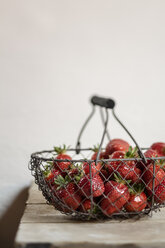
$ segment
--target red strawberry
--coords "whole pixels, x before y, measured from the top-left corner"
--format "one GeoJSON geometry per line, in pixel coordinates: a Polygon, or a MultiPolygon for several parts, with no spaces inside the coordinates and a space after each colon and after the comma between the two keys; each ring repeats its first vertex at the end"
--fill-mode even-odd
{"type": "MultiPolygon", "coordinates": [[[[99,149],[99,145],[95,146],[94,146],[92,150],[94,152],[91,158],[91,160],[96,160],[98,151],[99,149]]],[[[99,159],[103,159],[108,158],[108,156],[107,158],[105,152],[101,151],[103,152],[100,152],[100,154],[99,159]]]]}
{"type": "MultiPolygon", "coordinates": [[[[101,152],[99,158],[100,159],[106,159],[107,158],[108,160],[108,156],[106,156],[105,152],[101,152]]],[[[92,155],[91,160],[96,160],[97,156],[97,152],[96,152],[92,155]]]]}
{"type": "MultiPolygon", "coordinates": [[[[72,158],[68,155],[66,153],[66,147],[65,145],[62,147],[54,147],[55,152],[58,154],[55,159],[64,160],[72,160],[72,158]]],[[[54,162],[54,166],[55,168],[60,170],[61,171],[68,169],[69,169],[69,168],[71,164],[71,162],[69,161],[65,161],[61,162],[54,162]]]]}
{"type": "MultiPolygon", "coordinates": [[[[153,158],[158,157],[158,153],[155,151],[151,149],[148,149],[144,154],[146,158],[153,158]]],[[[141,161],[139,163],[138,161],[137,167],[138,167],[143,170],[148,166],[146,165],[150,165],[148,164],[152,163],[153,160],[147,160],[147,164],[143,164],[145,163],[141,161]]]]}
{"type": "MultiPolygon", "coordinates": [[[[101,211],[99,207],[96,202],[95,203],[94,201],[92,206],[91,200],[87,199],[86,200],[82,202],[78,210],[79,211],[85,213],[89,213],[89,212],[93,214],[94,215],[102,214],[101,213],[101,211]]],[[[95,198],[94,200],[98,199],[99,198],[95,198]]]]}
{"type": "Polygon", "coordinates": [[[161,142],[157,142],[151,145],[151,149],[155,150],[158,154],[160,156],[165,156],[165,143],[161,142]]]}
{"type": "Polygon", "coordinates": [[[141,174],[141,170],[134,165],[135,166],[130,166],[126,163],[127,164],[122,164],[117,171],[118,171],[119,175],[124,179],[127,180],[131,180],[131,183],[139,182],[140,180],[141,174]]]}
{"type": "Polygon", "coordinates": [[[68,173],[68,175],[72,178],[73,178],[79,174],[79,169],[78,168],[75,168],[71,169],[68,173]]]}
{"type": "MultiPolygon", "coordinates": [[[[70,209],[70,207],[65,205],[65,206],[61,204],[58,202],[57,201],[57,200],[52,197],[52,199],[51,199],[54,206],[55,204],[56,208],[56,209],[62,212],[67,213],[72,213],[73,210],[70,209]]],[[[57,199],[58,197],[59,196],[55,193],[55,189],[57,192],[57,188],[55,187],[54,186],[53,192],[52,192],[57,199]]]]}
{"type": "Polygon", "coordinates": [[[68,173],[69,178],[72,179],[73,179],[77,184],[84,175],[84,172],[82,166],[78,165],[71,165],[71,168],[68,173]]]}
{"type": "Polygon", "coordinates": [[[79,186],[81,189],[80,191],[83,196],[84,194],[87,198],[91,196],[91,184],[92,182],[92,189],[93,197],[97,197],[102,195],[104,191],[105,187],[104,189],[104,184],[100,176],[96,174],[96,175],[91,178],[91,182],[90,181],[90,175],[87,175],[81,178],[79,182],[79,186]]]}
{"type": "Polygon", "coordinates": [[[112,140],[107,144],[106,149],[105,151],[106,155],[111,155],[113,152],[118,151],[128,151],[130,145],[125,141],[121,139],[114,139],[112,140]]]}
{"type": "Polygon", "coordinates": [[[126,211],[131,212],[139,212],[143,210],[147,205],[147,197],[146,195],[143,191],[144,187],[143,186],[143,190],[141,184],[134,186],[134,189],[131,188],[130,191],[130,198],[128,202],[126,203],[124,207],[125,207],[126,211]]]}
{"type": "MultiPolygon", "coordinates": [[[[154,169],[154,165],[152,163],[148,165],[143,175],[143,179],[146,185],[146,187],[147,189],[152,191],[153,186],[154,172],[153,174],[154,169]]],[[[165,173],[163,169],[162,170],[159,164],[155,164],[155,179],[154,188],[160,184],[163,180],[165,177],[165,173]]]]}
{"type": "MultiPolygon", "coordinates": [[[[158,154],[155,150],[149,149],[144,153],[145,157],[150,158],[155,157],[153,158],[158,157],[158,154]]],[[[153,161],[149,160],[147,161],[148,163],[146,164],[149,164],[153,161]]]]}
{"type": "MultiPolygon", "coordinates": [[[[111,162],[110,162],[105,165],[107,168],[109,172],[109,174],[111,174],[116,171],[118,167],[122,164],[124,163],[120,161],[113,161],[111,162]]],[[[123,151],[116,151],[112,153],[109,158],[112,159],[117,159],[115,160],[119,159],[123,159],[125,155],[125,152],[123,151]]]]}
{"type": "MultiPolygon", "coordinates": [[[[127,180],[131,180],[131,183],[139,182],[141,174],[141,170],[140,169],[136,167],[136,165],[135,161],[130,160],[127,161],[114,161],[110,162],[106,165],[109,171],[109,172],[111,176],[114,172],[118,172],[123,179],[127,180]]],[[[137,148],[133,149],[130,146],[128,152],[121,151],[117,151],[113,153],[110,157],[110,159],[121,159],[137,157],[137,148]]]]}
{"type": "Polygon", "coordinates": [[[163,203],[165,200],[165,179],[161,182],[162,183],[158,185],[155,189],[155,197],[154,197],[156,202],[159,203],[163,203]]]}
{"type": "Polygon", "coordinates": [[[58,194],[60,198],[65,204],[75,210],[76,209],[78,208],[81,202],[81,198],[78,194],[74,193],[77,191],[77,188],[75,184],[71,183],[69,183],[66,187],[66,188],[61,189],[58,194]]]}
{"type": "Polygon", "coordinates": [[[130,194],[128,188],[124,183],[120,182],[112,181],[110,181],[105,184],[105,190],[103,198],[101,202],[101,209],[104,214],[109,216],[113,214],[114,213],[120,212],[120,211],[125,204],[126,204],[130,197],[130,194]]]}
{"type": "Polygon", "coordinates": [[[79,194],[78,193],[78,189],[76,185],[72,182],[67,181],[68,177],[67,180],[65,177],[65,180],[62,176],[58,176],[56,180],[55,179],[55,184],[59,186],[56,188],[55,193],[61,201],[71,208],[71,209],[76,210],[79,206],[81,202],[81,198],[79,194]]]}
{"type": "Polygon", "coordinates": [[[60,171],[53,168],[52,169],[46,168],[44,172],[44,177],[46,181],[49,185],[53,185],[54,183],[55,178],[59,175],[61,175],[61,172],[60,171]]]}
{"type": "Polygon", "coordinates": [[[129,212],[139,212],[143,210],[147,205],[147,197],[145,193],[143,192],[139,193],[141,194],[134,194],[130,196],[129,202],[125,205],[125,209],[129,212]]]}
{"type": "MultiPolygon", "coordinates": [[[[52,193],[57,199],[58,197],[58,193],[59,185],[56,184],[54,180],[54,184],[52,185],[51,186],[52,193]]],[[[54,199],[52,198],[53,203],[54,201],[54,199]]],[[[58,178],[58,177],[57,176],[57,178],[58,178]]]]}
{"type": "Polygon", "coordinates": [[[99,162],[96,164],[95,162],[91,163],[86,162],[82,164],[83,168],[83,169],[85,173],[86,174],[90,174],[90,165],[91,167],[92,175],[99,174],[100,170],[102,166],[100,162],[99,162]]]}
{"type": "Polygon", "coordinates": [[[81,212],[85,212],[85,213],[89,212],[89,211],[91,208],[91,201],[89,199],[85,200],[85,201],[81,203],[81,205],[79,209],[81,212]]]}
{"type": "Polygon", "coordinates": [[[103,166],[100,171],[100,174],[99,174],[103,181],[104,182],[108,180],[106,179],[108,179],[110,175],[109,176],[109,172],[107,168],[108,167],[103,166]]]}

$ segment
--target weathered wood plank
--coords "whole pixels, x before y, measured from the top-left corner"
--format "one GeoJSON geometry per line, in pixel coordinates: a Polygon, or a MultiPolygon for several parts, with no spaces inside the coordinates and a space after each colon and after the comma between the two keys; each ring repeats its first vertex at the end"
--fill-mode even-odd
{"type": "Polygon", "coordinates": [[[56,210],[55,209],[53,206],[45,204],[30,204],[28,205],[27,205],[23,216],[21,222],[22,223],[58,223],[73,222],[73,219],[69,216],[67,216],[63,214],[56,210]]]}
{"type": "Polygon", "coordinates": [[[103,223],[82,223],[60,223],[56,224],[40,223],[21,223],[17,237],[17,242],[18,244],[38,242],[45,243],[50,243],[55,245],[55,247],[68,247],[79,246],[86,247],[85,245],[91,246],[98,245],[105,247],[109,245],[126,245],[130,244],[143,247],[146,245],[150,247],[159,247],[165,245],[165,237],[164,233],[165,223],[162,222],[158,225],[157,223],[143,222],[135,222],[131,223],[110,223],[106,225],[103,223]]]}
{"type": "MultiPolygon", "coordinates": [[[[54,207],[46,204],[45,200],[40,191],[38,191],[37,186],[33,184],[30,190],[30,194],[24,214],[17,235],[16,241],[17,247],[26,247],[26,244],[32,243],[49,244],[51,248],[56,247],[63,248],[70,247],[74,248],[95,247],[112,247],[121,248],[130,245],[130,246],[147,248],[158,247],[165,247],[165,237],[164,233],[165,223],[165,211],[163,208],[160,212],[154,213],[152,218],[147,216],[144,217],[138,220],[133,219],[120,221],[118,220],[113,220],[94,222],[84,222],[75,220],[68,216],[66,216],[55,210],[54,207]]],[[[34,246],[37,247],[45,247],[43,246],[34,246]]]]}
{"type": "Polygon", "coordinates": [[[32,183],[32,184],[29,191],[29,197],[27,201],[27,204],[34,204],[38,203],[36,204],[42,203],[40,204],[45,203],[46,203],[46,200],[42,194],[42,192],[38,190],[38,186],[34,183],[32,183]]]}

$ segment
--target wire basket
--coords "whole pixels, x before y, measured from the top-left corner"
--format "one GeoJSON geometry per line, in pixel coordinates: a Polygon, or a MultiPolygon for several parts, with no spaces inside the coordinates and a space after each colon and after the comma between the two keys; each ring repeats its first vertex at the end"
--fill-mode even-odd
{"type": "Polygon", "coordinates": [[[144,152],[147,148],[140,148],[135,139],[115,114],[114,110],[115,102],[111,99],[102,98],[95,96],[91,98],[92,107],[92,111],[81,129],[75,148],[69,148],[65,150],[71,159],[57,159],[55,150],[48,150],[32,153],[29,165],[31,172],[39,189],[49,204],[53,205],[56,209],[65,214],[79,219],[83,219],[122,218],[140,217],[146,215],[152,216],[152,212],[164,207],[165,193],[165,177],[164,166],[165,157],[145,157],[144,152]],[[105,136],[110,140],[110,136],[107,128],[109,116],[109,109],[111,109],[114,117],[125,130],[134,142],[137,150],[135,157],[130,158],[101,158],[100,156],[105,150],[102,146],[105,136]],[[80,140],[83,132],[89,121],[94,114],[97,106],[99,106],[102,120],[104,128],[100,144],[98,150],[94,159],[91,159],[93,148],[81,148],[80,140]],[[49,181],[44,175],[51,170],[49,181]],[[67,169],[62,169],[62,164],[67,165],[67,169]],[[62,181],[63,185],[62,190],[59,185],[62,181]],[[139,184],[142,190],[139,193],[139,184]],[[105,119],[103,111],[105,111],[105,119]]]}

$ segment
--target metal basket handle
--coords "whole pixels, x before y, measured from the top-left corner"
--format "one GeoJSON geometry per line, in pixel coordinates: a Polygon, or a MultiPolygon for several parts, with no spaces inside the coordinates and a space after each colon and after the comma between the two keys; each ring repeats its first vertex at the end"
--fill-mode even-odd
{"type": "Polygon", "coordinates": [[[111,99],[107,98],[100,97],[96,96],[94,96],[91,98],[91,102],[93,105],[97,105],[101,107],[113,109],[115,105],[115,101],[111,99]]]}
{"type": "Polygon", "coordinates": [[[76,145],[76,151],[77,155],[80,151],[81,143],[80,144],[80,139],[85,128],[95,112],[95,106],[100,106],[101,108],[105,108],[106,118],[105,122],[104,123],[104,129],[99,148],[96,159],[96,164],[98,160],[100,155],[101,150],[105,135],[107,133],[109,137],[109,135],[107,129],[108,122],[109,118],[108,109],[112,109],[112,113],[114,117],[118,122],[124,129],[133,141],[138,149],[138,153],[144,162],[144,163],[148,163],[147,162],[146,158],[136,140],[135,139],[124,125],[119,119],[116,115],[114,109],[115,105],[115,101],[109,98],[105,98],[96,96],[94,96],[91,98],[91,102],[93,106],[93,107],[92,111],[82,127],[79,134],[76,145]]]}

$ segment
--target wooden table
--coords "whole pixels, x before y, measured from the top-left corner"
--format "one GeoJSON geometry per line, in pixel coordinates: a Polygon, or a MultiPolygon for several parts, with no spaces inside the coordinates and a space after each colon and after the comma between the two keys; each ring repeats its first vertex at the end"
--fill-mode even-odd
{"type": "Polygon", "coordinates": [[[157,247],[165,247],[165,210],[162,209],[160,212],[154,213],[153,218],[146,216],[139,220],[126,220],[120,221],[112,220],[97,222],[87,222],[77,221],[54,210],[52,206],[47,205],[43,196],[38,190],[36,185],[33,184],[30,190],[29,199],[28,199],[24,214],[21,221],[16,238],[16,247],[27,248],[53,248],[57,247],[64,248],[74,248],[97,247],[116,247],[114,248],[123,247],[146,247],[150,248],[157,247]]]}

